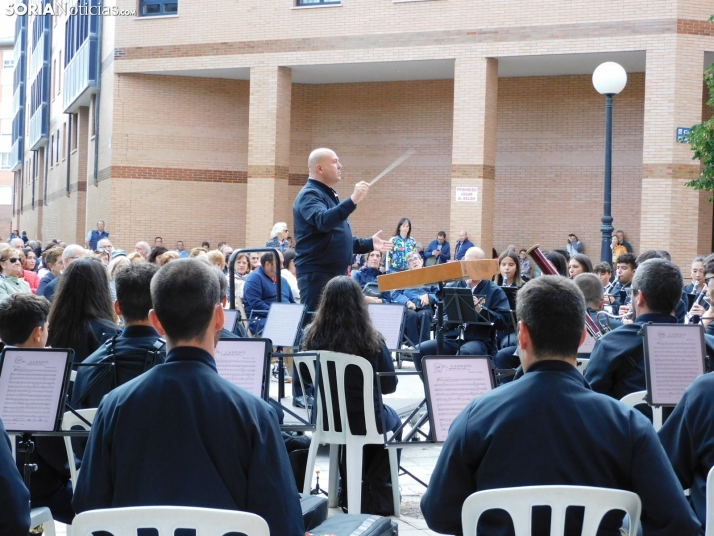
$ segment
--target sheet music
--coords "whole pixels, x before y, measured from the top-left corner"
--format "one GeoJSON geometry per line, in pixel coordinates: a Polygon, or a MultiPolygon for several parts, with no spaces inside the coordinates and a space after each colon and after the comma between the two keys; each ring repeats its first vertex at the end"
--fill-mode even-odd
{"type": "Polygon", "coordinates": [[[596,342],[594,338],[588,333],[583,343],[578,349],[578,354],[591,354],[596,342]]]}
{"type": "Polygon", "coordinates": [[[645,325],[645,365],[647,369],[647,379],[651,405],[677,405],[687,387],[699,376],[705,373],[704,367],[705,349],[703,343],[703,326],[694,324],[684,325],[672,324],[674,325],[645,325]]]}
{"type": "Polygon", "coordinates": [[[289,347],[294,345],[298,334],[298,329],[300,329],[305,306],[304,304],[279,303],[271,303],[262,337],[271,340],[274,346],[289,347]]]}
{"type": "Polygon", "coordinates": [[[248,339],[233,339],[231,340],[220,340],[215,349],[215,359],[219,375],[225,379],[259,397],[262,397],[263,376],[265,368],[266,353],[267,349],[265,341],[255,341],[248,339]]]}
{"type": "Polygon", "coordinates": [[[429,406],[435,441],[440,442],[445,441],[450,427],[453,421],[473,399],[494,389],[489,358],[469,357],[462,358],[446,357],[439,357],[433,358],[428,356],[423,359],[424,372],[427,378],[426,384],[428,389],[429,406]]]}
{"type": "Polygon", "coordinates": [[[224,328],[232,332],[235,325],[235,322],[239,312],[238,310],[230,309],[224,309],[224,328]]]}
{"type": "MultiPolygon", "coordinates": [[[[376,304],[368,304],[368,310],[373,326],[381,333],[385,340],[388,350],[399,350],[401,346],[402,326],[404,311],[404,305],[376,304]]],[[[412,341],[416,344],[417,341],[412,341]]]]}
{"type": "Polygon", "coordinates": [[[64,379],[69,357],[69,352],[45,351],[39,349],[35,351],[7,348],[0,372],[0,417],[8,431],[54,431],[57,418],[64,379]]]}

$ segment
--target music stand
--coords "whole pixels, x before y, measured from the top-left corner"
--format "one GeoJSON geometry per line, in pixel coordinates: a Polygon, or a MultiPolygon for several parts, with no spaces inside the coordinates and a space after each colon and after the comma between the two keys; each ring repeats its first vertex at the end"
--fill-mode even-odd
{"type": "Polygon", "coordinates": [[[680,400],[685,391],[697,377],[705,373],[706,348],[704,338],[704,327],[700,324],[645,324],[643,328],[644,334],[644,356],[648,405],[674,407],[680,400]]]}
{"type": "Polygon", "coordinates": [[[385,340],[388,350],[398,352],[401,347],[401,342],[403,338],[405,306],[401,304],[377,304],[369,303],[368,310],[373,326],[381,333],[385,340]]]}
{"type": "Polygon", "coordinates": [[[270,305],[262,337],[271,340],[274,346],[279,347],[295,347],[298,342],[305,310],[305,304],[279,303],[275,302],[270,305]]]}
{"type": "Polygon", "coordinates": [[[240,339],[228,338],[221,338],[215,348],[215,359],[217,370],[220,376],[254,395],[267,401],[269,397],[269,383],[268,372],[272,344],[269,339],[259,338],[240,339]]]}
{"type": "Polygon", "coordinates": [[[224,324],[224,328],[232,333],[236,333],[235,332],[236,325],[240,318],[240,312],[235,309],[224,309],[224,317],[225,319],[224,324]]]}
{"type": "Polygon", "coordinates": [[[517,293],[520,288],[514,287],[501,287],[505,294],[508,300],[510,309],[514,312],[516,310],[517,300],[517,293]]]}

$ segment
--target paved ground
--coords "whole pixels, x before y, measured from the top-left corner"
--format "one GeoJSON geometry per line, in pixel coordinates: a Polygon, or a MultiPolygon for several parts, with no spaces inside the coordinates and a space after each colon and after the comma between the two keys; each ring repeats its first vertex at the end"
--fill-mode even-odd
{"type": "MultiPolygon", "coordinates": [[[[400,536],[433,535],[438,534],[427,529],[420,510],[419,502],[426,488],[407,475],[401,475],[399,483],[402,496],[401,511],[401,518],[395,518],[398,524],[400,536]]],[[[442,447],[433,445],[418,445],[403,449],[401,459],[401,466],[423,481],[428,482],[442,447]]],[[[424,395],[422,381],[416,376],[407,376],[400,378],[396,393],[385,396],[388,404],[392,405],[400,414],[405,413],[421,401],[424,395]]],[[[319,450],[315,468],[320,470],[320,485],[326,489],[328,481],[329,460],[327,446],[319,450]]],[[[56,531],[58,535],[64,536],[68,533],[64,524],[56,523],[56,531]]],[[[404,362],[402,370],[415,370],[411,362],[404,362]]],[[[277,397],[277,383],[272,382],[271,387],[271,394],[277,397]]],[[[282,402],[293,410],[290,397],[282,402]]],[[[329,516],[342,512],[337,509],[331,509],[329,516]]],[[[286,384],[286,394],[290,395],[291,387],[286,384]]]]}

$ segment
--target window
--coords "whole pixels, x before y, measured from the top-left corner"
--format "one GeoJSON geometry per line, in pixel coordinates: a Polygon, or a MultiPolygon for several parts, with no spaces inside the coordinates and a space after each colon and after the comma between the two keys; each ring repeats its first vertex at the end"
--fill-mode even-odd
{"type": "Polygon", "coordinates": [[[63,67],[62,58],[62,50],[60,50],[59,53],[59,60],[58,64],[60,71],[59,69],[58,75],[57,94],[59,95],[61,92],[62,86],[63,72],[62,65],[63,67]]]}
{"type": "Polygon", "coordinates": [[[49,156],[50,158],[49,165],[50,163],[50,168],[52,168],[54,164],[53,158],[54,154],[54,151],[55,137],[53,133],[51,136],[50,146],[51,148],[49,156]]]}
{"type": "Polygon", "coordinates": [[[62,139],[61,143],[60,154],[62,155],[62,159],[63,161],[66,157],[67,146],[66,142],[67,128],[67,124],[68,123],[64,122],[62,128],[62,139]]]}
{"type": "Polygon", "coordinates": [[[0,186],[0,205],[12,205],[12,186],[0,186]]]}
{"type": "Polygon", "coordinates": [[[3,68],[6,69],[13,69],[14,67],[14,59],[5,59],[3,63],[3,68]]]}
{"type": "Polygon", "coordinates": [[[56,130],[55,139],[55,144],[54,148],[55,154],[54,160],[57,165],[59,163],[60,147],[60,133],[59,129],[56,130]]]}
{"type": "Polygon", "coordinates": [[[57,59],[53,60],[52,73],[52,78],[51,97],[54,102],[56,91],[57,67],[57,59]]]}
{"type": "Polygon", "coordinates": [[[178,0],[140,0],[140,16],[155,16],[178,15],[178,0]]]}
{"type": "Polygon", "coordinates": [[[77,150],[78,144],[78,114],[72,114],[70,117],[72,130],[71,131],[71,151],[77,150]]]}
{"type": "Polygon", "coordinates": [[[0,169],[6,170],[10,169],[11,153],[1,153],[1,164],[0,169]]]}
{"type": "Polygon", "coordinates": [[[341,0],[296,0],[296,5],[299,6],[325,5],[341,4],[341,0]]]}
{"type": "Polygon", "coordinates": [[[95,135],[95,125],[96,103],[96,95],[97,94],[93,95],[91,101],[90,114],[90,138],[93,138],[95,135]]]}

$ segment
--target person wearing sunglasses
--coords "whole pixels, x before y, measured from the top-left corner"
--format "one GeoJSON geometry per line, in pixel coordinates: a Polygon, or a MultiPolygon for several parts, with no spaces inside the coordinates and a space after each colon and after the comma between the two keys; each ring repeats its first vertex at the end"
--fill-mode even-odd
{"type": "Polygon", "coordinates": [[[0,303],[11,295],[22,292],[30,293],[30,287],[28,283],[20,278],[23,274],[23,268],[21,262],[20,255],[16,249],[7,248],[0,251],[0,303]]]}

